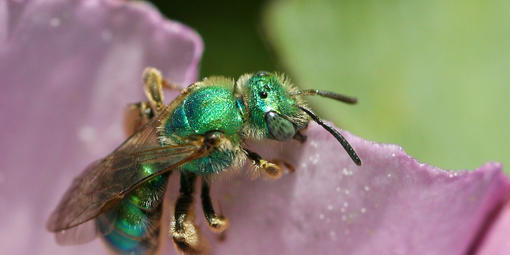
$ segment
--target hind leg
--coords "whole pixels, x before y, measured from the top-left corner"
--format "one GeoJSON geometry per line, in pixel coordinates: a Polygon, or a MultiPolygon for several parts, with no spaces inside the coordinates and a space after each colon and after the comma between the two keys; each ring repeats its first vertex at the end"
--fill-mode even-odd
{"type": "Polygon", "coordinates": [[[178,86],[165,80],[160,71],[155,68],[151,67],[147,67],[143,72],[143,76],[144,90],[147,98],[150,105],[156,112],[161,109],[164,105],[163,103],[164,99],[163,92],[163,88],[179,91],[180,90],[178,86]]]}
{"type": "Polygon", "coordinates": [[[156,115],[164,106],[164,102],[163,89],[180,90],[180,89],[177,85],[167,82],[162,75],[159,70],[148,66],[143,73],[143,87],[148,101],[146,101],[130,104],[126,109],[124,121],[125,130],[128,136],[133,134],[135,132],[156,115]]]}

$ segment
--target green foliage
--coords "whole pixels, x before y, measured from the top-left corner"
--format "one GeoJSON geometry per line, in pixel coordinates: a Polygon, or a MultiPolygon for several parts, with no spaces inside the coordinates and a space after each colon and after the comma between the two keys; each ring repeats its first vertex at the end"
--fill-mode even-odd
{"type": "Polygon", "coordinates": [[[508,130],[510,126],[510,112],[508,103],[510,72],[510,2],[493,0],[487,1],[466,0],[462,1],[375,1],[321,1],[275,1],[268,6],[265,17],[265,27],[279,57],[298,85],[305,88],[318,88],[331,90],[359,97],[360,102],[356,107],[351,107],[318,98],[312,100],[323,116],[362,137],[380,142],[400,144],[412,155],[423,161],[445,168],[473,168],[493,159],[510,164],[510,151],[508,130]]]}

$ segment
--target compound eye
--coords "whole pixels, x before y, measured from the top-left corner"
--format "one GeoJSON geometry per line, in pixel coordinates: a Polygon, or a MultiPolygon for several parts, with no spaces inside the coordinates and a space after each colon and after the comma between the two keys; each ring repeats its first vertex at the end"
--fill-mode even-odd
{"type": "Polygon", "coordinates": [[[268,94],[267,96],[267,92],[263,91],[261,91],[260,93],[259,91],[259,96],[263,99],[267,98],[268,94]]]}
{"type": "Polygon", "coordinates": [[[266,124],[270,135],[273,139],[281,141],[286,141],[292,139],[296,134],[296,130],[292,122],[288,120],[279,114],[273,111],[267,112],[265,117],[266,119],[266,124]]]}

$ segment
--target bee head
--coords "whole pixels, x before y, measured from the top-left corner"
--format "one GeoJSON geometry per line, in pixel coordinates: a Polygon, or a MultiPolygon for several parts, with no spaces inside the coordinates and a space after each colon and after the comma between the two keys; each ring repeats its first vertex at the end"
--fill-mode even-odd
{"type": "Polygon", "coordinates": [[[236,82],[236,93],[241,97],[246,108],[248,125],[249,135],[253,135],[257,138],[267,138],[282,141],[286,141],[298,136],[299,130],[303,129],[307,126],[309,119],[307,115],[297,106],[305,104],[299,95],[295,94],[296,90],[284,76],[279,74],[264,72],[258,72],[254,74],[245,74],[236,82]]]}
{"type": "Polygon", "coordinates": [[[244,131],[246,136],[256,139],[266,138],[281,141],[286,141],[294,139],[304,142],[306,137],[302,135],[300,131],[306,127],[311,119],[321,126],[334,136],[341,144],[355,163],[359,165],[362,163],[355,151],[345,139],[337,130],[325,123],[307,107],[305,102],[301,96],[314,95],[318,95],[351,104],[357,103],[356,99],[332,92],[316,90],[297,90],[285,76],[274,73],[265,72],[261,71],[254,74],[246,74],[242,76],[237,80],[234,93],[245,111],[246,122],[244,131]]]}

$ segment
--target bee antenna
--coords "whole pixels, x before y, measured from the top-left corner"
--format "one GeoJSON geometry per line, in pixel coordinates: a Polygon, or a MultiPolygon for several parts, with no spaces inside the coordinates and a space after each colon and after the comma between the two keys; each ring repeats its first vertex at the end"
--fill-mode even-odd
{"type": "Polygon", "coordinates": [[[337,140],[343,147],[354,162],[357,165],[361,165],[361,161],[359,157],[355,151],[345,138],[341,135],[339,131],[329,125],[325,123],[314,113],[309,109],[305,107],[301,106],[297,106],[311,117],[314,121],[325,129],[337,139],[337,140]]]}
{"type": "Polygon", "coordinates": [[[294,93],[292,94],[295,95],[301,95],[306,96],[313,95],[317,95],[328,98],[332,99],[349,104],[355,104],[358,102],[357,98],[352,97],[344,95],[329,91],[325,91],[316,89],[309,89],[305,90],[301,90],[294,93]]]}

